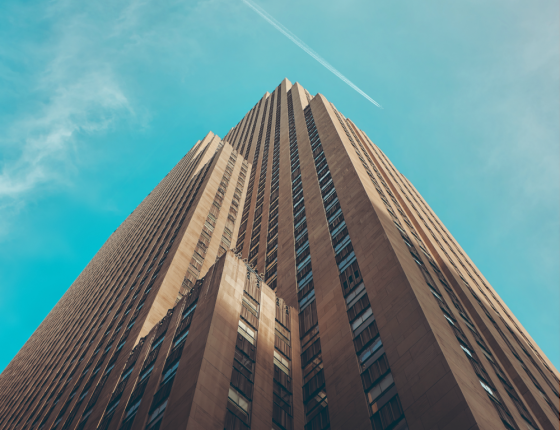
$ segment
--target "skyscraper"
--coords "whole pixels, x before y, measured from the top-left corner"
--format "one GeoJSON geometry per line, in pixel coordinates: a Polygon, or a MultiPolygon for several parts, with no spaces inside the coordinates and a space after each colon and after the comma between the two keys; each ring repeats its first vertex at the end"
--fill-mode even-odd
{"type": "Polygon", "coordinates": [[[320,94],[312,96],[298,84],[284,80],[271,94],[267,93],[222,140],[212,133],[199,141],[113,234],[0,376],[0,427],[8,429],[271,429],[281,430],[368,429],[558,429],[558,372],[411,184],[368,137],[320,94]]]}

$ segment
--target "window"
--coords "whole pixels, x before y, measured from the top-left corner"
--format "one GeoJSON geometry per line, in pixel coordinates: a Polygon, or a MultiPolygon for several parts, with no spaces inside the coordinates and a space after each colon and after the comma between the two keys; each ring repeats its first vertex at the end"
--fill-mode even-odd
{"type": "Polygon", "coordinates": [[[499,404],[501,404],[501,403],[495,395],[492,389],[486,383],[481,380],[479,380],[480,384],[491,398],[493,400],[499,404]]]}
{"type": "Polygon", "coordinates": [[[460,345],[461,349],[471,358],[473,358],[473,356],[470,350],[462,345],[460,345]]]}
{"type": "Polygon", "coordinates": [[[347,306],[348,309],[352,307],[365,293],[365,288],[363,283],[362,283],[356,288],[355,288],[353,292],[349,294],[346,298],[347,306]]]}
{"type": "Polygon", "coordinates": [[[430,290],[433,295],[440,301],[443,302],[443,300],[441,296],[434,290],[430,287],[430,290]]]}
{"type": "Polygon", "coordinates": [[[299,271],[306,265],[311,261],[311,257],[309,253],[301,262],[297,265],[296,270],[299,271]]]}
{"type": "Polygon", "coordinates": [[[120,399],[118,400],[109,406],[106,412],[106,415],[108,415],[114,412],[114,411],[118,405],[120,401],[120,399]]]}
{"type": "Polygon", "coordinates": [[[444,313],[444,316],[448,321],[451,325],[455,326],[455,324],[453,320],[446,315],[444,313]]]}
{"type": "Polygon", "coordinates": [[[391,373],[389,373],[378,383],[371,388],[367,393],[370,404],[374,403],[376,399],[394,383],[393,378],[391,373]]]}
{"type": "Polygon", "coordinates": [[[481,346],[481,349],[483,353],[489,361],[494,362],[494,360],[491,354],[487,351],[481,346]]]}
{"type": "Polygon", "coordinates": [[[290,332],[286,329],[277,321],[276,322],[275,326],[276,334],[276,335],[280,337],[287,345],[290,345],[290,340],[291,336],[290,332]]]}
{"type": "MultiPolygon", "coordinates": [[[[312,275],[313,275],[311,270],[308,271],[310,272],[305,273],[298,282],[298,289],[300,290],[306,286],[312,279],[312,275]]],[[[311,269],[311,267],[309,264],[309,269],[311,269]]]]}
{"type": "Polygon", "coordinates": [[[82,396],[80,396],[78,401],[82,401],[87,395],[88,394],[88,390],[87,390],[80,395],[82,396]]]}
{"type": "Polygon", "coordinates": [[[242,301],[243,306],[249,310],[253,315],[258,316],[258,310],[254,303],[252,303],[252,301],[244,295],[242,301]]]}
{"type": "Polygon", "coordinates": [[[352,327],[353,331],[356,331],[372,314],[372,310],[370,306],[369,308],[364,311],[361,315],[352,322],[352,327]]]}
{"type": "Polygon", "coordinates": [[[290,376],[290,361],[281,355],[280,353],[275,350],[274,353],[274,364],[287,375],[290,376]]]}
{"type": "Polygon", "coordinates": [[[475,332],[476,334],[476,330],[469,320],[461,313],[461,317],[462,317],[465,323],[471,331],[475,332]]]}
{"type": "Polygon", "coordinates": [[[252,344],[254,345],[255,343],[255,331],[252,329],[246,324],[241,320],[240,319],[238,329],[238,333],[242,336],[252,344]]]}
{"type": "Polygon", "coordinates": [[[124,421],[126,421],[130,419],[131,417],[135,416],[137,410],[142,400],[142,398],[139,399],[139,400],[126,410],[124,421]]]}
{"type": "Polygon", "coordinates": [[[165,338],[165,335],[161,335],[156,341],[155,340],[152,346],[152,350],[154,350],[161,345],[161,344],[165,338]]]}
{"type": "Polygon", "coordinates": [[[124,380],[128,378],[134,369],[134,366],[133,366],[122,375],[121,380],[124,380]]]}
{"type": "Polygon", "coordinates": [[[238,391],[231,387],[230,386],[228,397],[229,400],[233,402],[235,406],[236,406],[244,413],[248,416],[249,414],[250,409],[250,405],[243,395],[241,395],[238,391]]]}
{"type": "Polygon", "coordinates": [[[166,383],[175,376],[180,361],[178,360],[163,374],[161,385],[163,385],[166,383]]]}
{"type": "Polygon", "coordinates": [[[82,416],[82,422],[86,421],[92,413],[93,411],[93,406],[86,410],[82,416]]]}
{"type": "Polygon", "coordinates": [[[341,220],[343,221],[331,231],[331,237],[335,237],[338,233],[340,231],[346,226],[345,220],[341,220]]]}
{"type": "Polygon", "coordinates": [[[480,383],[482,387],[486,390],[488,394],[492,395],[494,394],[491,388],[485,383],[479,380],[480,383]]]}
{"type": "MultiPolygon", "coordinates": [[[[338,255],[338,253],[342,251],[347,244],[350,243],[350,238],[348,234],[346,232],[346,234],[335,247],[334,250],[335,254],[338,255]]],[[[334,235],[333,237],[333,241],[335,239],[334,235]]]]}
{"type": "Polygon", "coordinates": [[[160,421],[162,417],[168,402],[166,399],[164,402],[153,411],[149,418],[147,429],[152,428],[160,421]]]}
{"type": "Polygon", "coordinates": [[[365,351],[361,353],[359,357],[360,361],[362,364],[372,355],[379,349],[382,345],[381,339],[378,339],[378,340],[370,345],[365,351]]]}
{"type": "Polygon", "coordinates": [[[140,377],[140,381],[142,381],[148,377],[151,373],[153,369],[154,365],[153,364],[150,366],[145,370],[141,373],[140,377]]]}
{"type": "MultiPolygon", "coordinates": [[[[352,250],[347,256],[343,257],[343,258],[338,264],[340,274],[341,273],[345,271],[356,259],[354,251],[352,250]]],[[[337,259],[338,259],[340,254],[337,254],[337,259]]],[[[349,246],[351,250],[351,244],[347,245],[349,246]]]]}
{"type": "Polygon", "coordinates": [[[181,344],[186,338],[189,332],[189,330],[185,330],[174,342],[173,348],[174,348],[181,344]]]}
{"type": "Polygon", "coordinates": [[[300,312],[308,306],[315,297],[315,293],[313,288],[309,293],[300,300],[299,303],[300,312]]]}
{"type": "Polygon", "coordinates": [[[307,236],[301,239],[304,239],[303,243],[300,243],[296,242],[296,257],[300,257],[298,256],[309,249],[309,241],[307,237],[307,236]]]}

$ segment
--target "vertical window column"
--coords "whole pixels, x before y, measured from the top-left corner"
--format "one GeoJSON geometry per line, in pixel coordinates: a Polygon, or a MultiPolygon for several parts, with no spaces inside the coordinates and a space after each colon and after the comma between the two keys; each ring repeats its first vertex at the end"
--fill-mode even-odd
{"type": "MultiPolygon", "coordinates": [[[[236,244],[236,251],[241,253],[243,249],[244,245],[250,208],[252,201],[253,192],[256,173],[259,157],[262,138],[265,122],[265,117],[269,100],[268,98],[265,102],[261,124],[252,165],[251,173],[246,196],[240,227],[236,244]]],[[[269,108],[272,109],[272,102],[269,108]]]]}
{"type": "MultiPolygon", "coordinates": [[[[196,308],[202,282],[197,281],[194,288],[190,290],[187,296],[184,300],[181,318],[173,334],[173,341],[162,371],[158,389],[154,395],[152,401],[148,414],[146,430],[157,430],[160,428],[176,374],[184,348],[185,342],[189,333],[190,327],[196,308]]],[[[124,422],[121,430],[129,429],[124,422]]],[[[129,424],[132,425],[132,419],[129,424]]]]}
{"type": "MultiPolygon", "coordinates": [[[[352,129],[333,106],[334,111],[349,140],[371,179],[402,237],[413,259],[417,264],[434,298],[443,312],[443,316],[450,326],[459,342],[459,346],[469,360],[480,381],[481,387],[485,390],[495,407],[505,427],[512,430],[518,428],[509,411],[498,393],[474,349],[466,337],[453,313],[447,304],[443,295],[436,285],[428,269],[424,264],[423,259],[406,232],[387,197],[391,199],[401,217],[415,238],[425,258],[427,258],[432,268],[438,275],[440,281],[448,290],[448,285],[439,268],[415,230],[396,198],[373,161],[352,129]],[[370,166],[375,171],[378,181],[383,185],[382,189],[371,171],[370,166]],[[369,165],[363,157],[367,158],[369,165]]],[[[470,321],[455,294],[452,292],[451,297],[464,320],[469,322],[477,336],[478,333],[470,321]]]]}
{"type": "MultiPolygon", "coordinates": [[[[474,268],[465,256],[455,241],[446,231],[436,218],[432,218],[430,210],[417,193],[410,190],[407,184],[393,168],[387,168],[390,164],[382,152],[377,149],[370,141],[371,145],[388,172],[393,178],[407,200],[450,263],[457,271],[463,282],[472,294],[477,295],[462,275],[460,270],[443,246],[415,205],[410,199],[410,195],[451,252],[480,292],[486,299],[498,317],[512,336],[518,345],[528,358],[555,395],[558,397],[558,379],[551,370],[538,352],[517,325],[500,301],[486,284],[480,275],[478,270],[474,268]],[[508,318],[518,330],[517,331],[524,339],[538,358],[543,366],[547,369],[552,380],[548,377],[525,348],[523,344],[505,320],[502,313],[508,318]],[[493,300],[490,299],[464,263],[467,264],[493,300]],[[392,172],[401,180],[407,192],[404,191],[400,183],[396,179],[392,172]],[[503,313],[494,307],[495,302],[503,313]]],[[[542,388],[507,338],[497,323],[491,319],[492,323],[505,341],[510,350],[519,362],[541,395],[554,413],[558,416],[558,410],[556,406],[542,388]]]]}
{"type": "Polygon", "coordinates": [[[296,260],[296,285],[298,297],[301,352],[301,361],[303,381],[303,395],[305,419],[305,430],[324,430],[330,428],[330,423],[326,385],[324,377],[322,356],[317,314],[306,218],[299,154],[294,115],[292,94],[290,89],[287,95],[292,189],[292,199],[294,219],[294,236],[296,260]]]}
{"type": "Polygon", "coordinates": [[[272,426],[273,430],[293,430],[293,385],[292,381],[291,340],[289,307],[285,305],[283,299],[277,298],[276,302],[275,335],[274,365],[273,396],[273,421],[272,426]]]}
{"type": "Polygon", "coordinates": [[[399,429],[407,429],[406,420],[382,344],[376,322],[365,287],[336,191],[309,104],[304,110],[305,118],[316,170],[336,263],[338,267],[340,283],[346,302],[348,318],[354,337],[353,341],[359,365],[364,390],[369,406],[371,423],[374,430],[399,429]]]}
{"type": "Polygon", "coordinates": [[[254,387],[254,379],[259,322],[261,290],[262,279],[247,265],[247,273],[242,300],[241,312],[237,330],[237,338],[232,373],[229,390],[224,426],[224,430],[248,430],[251,425],[251,411],[254,387]]]}
{"type": "Polygon", "coordinates": [[[268,164],[268,156],[272,124],[272,120],[273,106],[276,93],[273,93],[271,97],[271,107],[269,111],[267,128],[262,158],[260,175],[258,184],[252,231],[248,258],[249,264],[253,267],[257,268],[261,228],[265,188],[268,164]]]}
{"type": "MultiPolygon", "coordinates": [[[[253,137],[259,115],[262,102],[262,98],[258,104],[256,111],[256,113],[254,116],[253,123],[251,128],[251,132],[249,140],[249,145],[247,146],[247,150],[244,156],[245,159],[247,159],[249,154],[253,137]]],[[[247,138],[248,132],[244,140],[243,144],[238,153],[242,155],[242,157],[245,150],[245,146],[247,141],[247,138]]]]}
{"type": "Polygon", "coordinates": [[[241,169],[239,173],[235,191],[230,208],[222,236],[220,246],[216,260],[220,258],[231,246],[231,242],[235,225],[235,223],[238,213],[240,200],[242,195],[248,168],[248,164],[245,159],[242,162],[241,169]]]}
{"type": "Polygon", "coordinates": [[[278,215],[279,193],[279,165],[280,143],[281,98],[279,93],[277,100],[277,106],[272,167],[271,177],[270,200],[268,220],[267,240],[265,270],[265,281],[270,288],[275,290],[277,285],[277,259],[278,237],[278,215]]]}
{"type": "MultiPolygon", "coordinates": [[[[450,286],[432,257],[424,247],[421,241],[418,237],[417,239],[422,251],[428,259],[440,282],[449,295],[463,322],[471,332],[482,353],[486,358],[496,374],[502,385],[529,429],[539,428],[512,384],[503,371],[476,327],[471,320],[458,297],[450,286]]],[[[473,348],[464,335],[456,319],[452,315],[441,293],[437,288],[429,272],[405,232],[401,231],[403,239],[411,251],[415,260],[421,269],[433,295],[437,300],[448,322],[451,326],[463,350],[471,362],[476,361],[473,365],[474,371],[485,381],[483,387],[489,395],[488,388],[492,389],[492,383],[484,380],[485,374],[484,368],[480,369],[478,358],[473,352],[473,348]]],[[[503,412],[498,405],[498,412],[501,418],[507,422],[506,426],[513,426],[509,422],[513,419],[508,411],[503,412]]],[[[380,156],[381,161],[406,198],[408,197],[385,163],[380,156]]],[[[395,200],[396,209],[401,212],[400,204],[395,200]]],[[[492,393],[493,397],[500,399],[495,389],[492,393]]],[[[357,142],[358,140],[349,123],[348,125],[357,142]]],[[[418,236],[415,230],[410,230],[414,237],[418,236]]],[[[413,203],[409,201],[413,208],[417,211],[413,203]]],[[[418,214],[419,218],[423,220],[422,216],[418,214]]]]}
{"type": "Polygon", "coordinates": [[[177,301],[187,292],[191,289],[194,284],[199,277],[213,233],[218,218],[225,194],[228,188],[232,173],[237,160],[237,151],[232,150],[229,160],[223,175],[212,205],[205,222],[197,244],[195,249],[184,280],[178,295],[177,301]]]}

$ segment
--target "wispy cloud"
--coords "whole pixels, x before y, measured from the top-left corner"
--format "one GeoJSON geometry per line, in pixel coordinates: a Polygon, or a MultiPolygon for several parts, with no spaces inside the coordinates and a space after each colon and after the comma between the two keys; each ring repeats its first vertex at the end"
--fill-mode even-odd
{"type": "Polygon", "coordinates": [[[259,6],[249,0],[242,0],[245,4],[251,8],[275,28],[322,65],[361,95],[376,106],[382,109],[382,106],[363,91],[353,83],[323,58],[278,21],[259,6]]]}
{"type": "Polygon", "coordinates": [[[108,129],[119,119],[135,115],[131,103],[114,72],[111,62],[107,60],[99,46],[105,36],[101,34],[105,29],[96,29],[88,16],[71,9],[71,5],[62,1],[54,1],[31,10],[21,8],[16,12],[27,17],[38,26],[48,22],[50,30],[44,39],[32,35],[16,44],[3,46],[0,55],[5,58],[26,58],[27,68],[8,67],[2,68],[2,76],[8,78],[14,102],[18,105],[18,110],[3,118],[4,131],[0,138],[0,204],[4,207],[14,205],[18,207],[36,191],[49,184],[69,182],[72,171],[76,169],[76,163],[84,137],[95,135],[108,129]]]}
{"type": "Polygon", "coordinates": [[[51,96],[38,111],[31,115],[19,119],[13,124],[9,133],[9,140],[16,145],[16,157],[3,163],[0,175],[0,198],[5,197],[16,198],[42,184],[54,181],[64,181],[60,174],[73,167],[72,154],[75,150],[80,134],[93,134],[106,130],[118,115],[132,113],[131,105],[122,90],[114,81],[107,71],[92,71],[68,84],[62,81],[52,83],[51,96]]]}

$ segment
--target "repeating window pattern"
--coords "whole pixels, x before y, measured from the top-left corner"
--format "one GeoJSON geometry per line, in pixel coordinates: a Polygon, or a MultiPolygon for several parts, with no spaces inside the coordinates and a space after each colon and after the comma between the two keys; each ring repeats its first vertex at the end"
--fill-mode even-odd
{"type": "MultiPolygon", "coordinates": [[[[244,244],[247,226],[251,204],[252,204],[253,190],[256,173],[260,152],[262,138],[265,122],[265,117],[269,100],[267,98],[263,110],[263,116],[255,150],[249,182],[241,221],[240,227],[236,244],[236,252],[242,252],[244,244]]],[[[269,109],[272,110],[272,101],[269,109]]]]}
{"type": "Polygon", "coordinates": [[[351,126],[333,106],[334,111],[349,140],[356,152],[386,207],[409,250],[412,257],[419,267],[430,290],[459,342],[460,347],[467,357],[479,379],[482,387],[489,396],[506,428],[517,429],[517,425],[496,389],[475,351],[459,324],[454,314],[449,307],[443,295],[437,286],[422,259],[427,259],[432,269],[450,296],[463,321],[473,333],[483,353],[487,357],[506,390],[530,428],[535,428],[536,425],[507,378],[491,354],[490,350],[480,335],[460,302],[443,275],[397,200],[351,126]],[[422,258],[401,223],[386,195],[388,195],[405,223],[414,237],[424,257],[422,258]],[[378,183],[371,172],[370,165],[377,174],[378,183]],[[363,159],[362,154],[366,157],[369,164],[363,159]],[[383,184],[384,190],[379,186],[379,182],[383,184]]]}
{"type": "Polygon", "coordinates": [[[270,139],[272,127],[272,121],[273,111],[272,107],[274,104],[275,96],[278,91],[277,91],[271,95],[271,107],[269,111],[267,128],[263,151],[260,175],[258,185],[254,215],[248,259],[250,265],[257,268],[260,238],[263,214],[266,180],[268,165],[268,158],[270,139]]]}
{"type": "MultiPolygon", "coordinates": [[[[164,319],[159,323],[159,327],[156,333],[152,338],[151,350],[147,357],[140,375],[141,379],[140,380],[144,390],[154,366],[154,363],[161,349],[161,345],[165,337],[166,333],[173,310],[170,310],[164,319]]],[[[120,403],[123,391],[128,378],[125,378],[114,390],[100,422],[97,428],[100,430],[104,430],[108,428],[113,418],[116,409],[120,403]]]]}
{"type": "Polygon", "coordinates": [[[217,260],[229,249],[231,248],[231,241],[232,241],[235,224],[239,208],[239,205],[242,195],[248,168],[248,163],[244,159],[242,163],[232,202],[230,206],[228,215],[222,236],[219,250],[216,259],[217,260]]]}
{"type": "MultiPolygon", "coordinates": [[[[128,378],[132,372],[138,359],[144,343],[144,339],[141,339],[138,345],[132,350],[126,363],[123,371],[121,375],[119,383],[114,393],[122,393],[128,382],[128,378]]],[[[87,407],[84,412],[80,421],[76,429],[83,429],[85,426],[89,417],[93,410],[96,400],[92,401],[90,400],[87,407]]],[[[84,396],[87,392],[86,390],[82,396],[84,396]]]]}
{"type": "Polygon", "coordinates": [[[270,288],[275,290],[277,285],[277,260],[278,238],[278,226],[279,182],[279,165],[280,143],[280,129],[281,107],[281,100],[280,93],[278,93],[276,113],[276,118],[274,143],[271,178],[270,198],[268,222],[266,254],[265,269],[265,281],[270,288]]]}
{"type": "Polygon", "coordinates": [[[245,281],[240,318],[238,324],[238,331],[232,373],[228,395],[228,400],[225,417],[224,430],[248,430],[251,425],[251,411],[254,387],[254,380],[259,323],[261,290],[262,280],[253,269],[247,266],[247,273],[245,281]]]}
{"type": "Polygon", "coordinates": [[[554,414],[558,416],[558,408],[542,387],[493,316],[482,302],[463,274],[465,272],[477,289],[479,293],[483,295],[499,320],[506,328],[524,354],[554,394],[558,397],[559,393],[557,388],[559,381],[541,356],[517,325],[509,313],[481,277],[478,271],[474,268],[455,242],[421,198],[407,182],[393,167],[382,152],[370,141],[368,141],[391,176],[415,212],[444,254],[478,304],[502,338],[512,353],[533,383],[538,392],[548,405],[554,414]],[[524,346],[518,335],[513,330],[502,315],[503,313],[517,329],[517,333],[521,335],[542,364],[549,371],[547,376],[524,346]],[[451,257],[440,241],[440,237],[454,257],[451,257]],[[454,263],[454,258],[458,261],[463,271],[454,263]],[[424,218],[419,212],[417,206],[421,208],[424,218]],[[494,302],[501,310],[496,309],[494,302]],[[471,270],[467,269],[468,264],[471,270]],[[430,221],[430,226],[426,220],[430,221]],[[484,285],[482,289],[480,284],[484,285]]]}
{"type": "MultiPolygon", "coordinates": [[[[200,274],[212,237],[225,195],[229,186],[230,179],[237,160],[237,151],[232,150],[230,157],[214,199],[213,203],[205,221],[204,225],[196,246],[180,290],[178,296],[177,303],[183,295],[190,290],[200,276],[200,274]]],[[[233,231],[233,226],[230,225],[231,231],[233,231]]]]}
{"type": "MultiPolygon", "coordinates": [[[[199,280],[189,292],[181,308],[182,314],[177,326],[173,334],[173,339],[160,378],[158,388],[152,399],[152,402],[148,414],[146,429],[153,430],[159,430],[167,404],[168,399],[172,389],[176,373],[179,366],[181,357],[183,353],[185,344],[196,308],[198,298],[202,284],[204,280],[199,280]]],[[[125,418],[121,426],[121,430],[127,430],[131,428],[133,423],[133,408],[141,401],[139,399],[134,403],[130,401],[127,407],[129,414],[128,422],[125,413],[125,418]]]]}
{"type": "MultiPolygon", "coordinates": [[[[49,404],[49,402],[57,391],[62,383],[62,377],[63,379],[73,364],[75,366],[73,372],[75,372],[79,364],[81,364],[87,352],[87,348],[91,346],[97,333],[93,334],[93,338],[90,336],[95,327],[90,325],[91,329],[87,332],[87,325],[82,333],[83,337],[85,332],[85,338],[81,344],[77,343],[81,347],[76,348],[74,355],[69,355],[64,364],[68,364],[66,371],[61,372],[59,382],[52,390],[46,389],[40,403],[50,392],[50,395],[45,403],[42,404],[42,408],[34,409],[38,412],[33,425],[37,423],[41,417],[41,415],[46,409],[49,404]],[[86,347],[86,351],[79,351],[82,346],[86,347]],[[79,360],[76,359],[81,352],[81,356],[79,360]],[[89,343],[85,344],[89,338],[89,343]]],[[[103,291],[114,295],[113,301],[106,303],[100,309],[97,314],[90,322],[90,324],[96,324],[102,317],[103,320],[99,327],[98,333],[101,329],[101,327],[105,322],[107,320],[106,315],[110,312],[122,293],[122,288],[119,286],[125,276],[135,269],[138,263],[134,264],[132,267],[128,265],[128,270],[122,275],[113,280],[113,287],[108,286],[103,288],[103,291]]],[[[181,161],[187,164],[186,174],[182,178],[189,178],[192,171],[193,163],[189,164],[192,160],[193,150],[181,161]]],[[[57,403],[54,403],[43,418],[40,426],[43,427],[57,403]]],[[[67,385],[66,383],[59,392],[57,398],[56,402],[61,398],[67,385]]],[[[136,210],[137,216],[142,216],[145,214],[141,213],[143,209],[142,205],[136,210]]],[[[83,380],[84,375],[78,379],[73,391],[77,389],[77,387],[83,380]]],[[[111,275],[119,265],[115,264],[109,274],[108,278],[111,279],[111,275]]],[[[138,257],[139,250],[137,248],[133,255],[133,260],[138,257]]],[[[141,235],[137,235],[141,241],[146,241],[146,237],[141,235]]],[[[177,175],[179,169],[175,168],[171,173],[177,175]]],[[[87,275],[87,268],[83,275],[78,278],[77,283],[83,276],[87,275]]],[[[162,184],[154,189],[154,193],[157,193],[162,184]]],[[[51,387],[55,384],[56,380],[52,380],[51,387]]],[[[44,378],[42,388],[45,383],[47,378],[44,378]]],[[[193,161],[197,164],[199,157],[193,161]]],[[[30,421],[34,414],[32,413],[28,421],[30,421]]],[[[30,400],[34,400],[34,396],[27,399],[30,400]]],[[[52,365],[46,369],[48,370],[52,369],[52,365]]],[[[114,318],[118,317],[118,311],[117,313],[114,318]]],[[[80,400],[83,400],[82,396],[80,396],[80,400]]],[[[155,228],[152,224],[151,229],[155,228]]],[[[96,281],[100,283],[104,281],[96,281]]],[[[149,239],[153,238],[153,234],[150,238],[149,239]]],[[[168,215],[166,212],[164,216],[168,215]]],[[[177,165],[180,166],[181,162],[177,165]]],[[[70,382],[68,379],[67,383],[70,382]]],[[[123,228],[122,226],[119,230],[123,228]]]]}
{"type": "Polygon", "coordinates": [[[273,422],[272,426],[273,430],[293,430],[293,399],[292,364],[291,355],[292,351],[291,342],[291,324],[289,307],[285,305],[283,299],[277,298],[276,303],[275,332],[275,347],[273,360],[274,364],[273,395],[273,422]]]}
{"type": "Polygon", "coordinates": [[[244,152],[240,149],[241,144],[246,140],[251,124],[252,121],[256,111],[255,106],[246,116],[244,119],[244,123],[243,128],[236,145],[234,146],[236,150],[240,153],[244,152]]]}
{"type": "MultiPolygon", "coordinates": [[[[170,352],[165,352],[167,355],[158,390],[153,397],[147,427],[149,429],[158,429],[166,407],[162,407],[169,395],[174,378],[193,316],[203,280],[199,280],[193,288],[188,292],[179,306],[169,310],[167,314],[156,326],[154,334],[151,338],[150,348],[145,358],[126,406],[119,430],[129,430],[132,426],[149,380],[152,376],[155,363],[160,353],[162,344],[166,337],[174,336],[170,352]],[[173,313],[185,309],[175,328],[170,330],[170,323],[173,313]],[[161,413],[153,417],[153,411],[157,409],[161,413]]],[[[121,373],[119,382],[112,394],[101,421],[97,428],[106,429],[111,424],[115,410],[122,400],[123,392],[137,363],[144,340],[143,338],[140,343],[130,355],[121,373]]],[[[97,399],[90,402],[78,427],[79,429],[83,429],[97,399]]]]}
{"type": "MultiPolygon", "coordinates": [[[[245,153],[244,158],[247,159],[250,153],[251,146],[253,139],[254,133],[259,115],[262,102],[262,98],[258,104],[257,110],[256,113],[254,117],[253,123],[249,140],[249,144],[245,153]]],[[[247,140],[247,135],[246,135],[242,146],[239,152],[241,154],[243,154],[247,140]]]]}
{"type": "MultiPolygon", "coordinates": [[[[134,321],[129,322],[122,336],[118,341],[113,355],[108,363],[103,376],[106,379],[112,371],[122,349],[126,343],[129,333],[134,325],[134,321]]],[[[91,384],[88,382],[82,390],[77,402],[66,420],[65,425],[61,428],[65,429],[70,428],[73,421],[91,388],[91,384]]],[[[120,332],[123,322],[121,321],[115,332],[105,348],[103,355],[99,360],[92,372],[92,376],[89,381],[93,382],[94,377],[98,374],[107,355],[116,341],[118,333],[120,332]]],[[[91,368],[93,362],[93,358],[82,372],[82,380],[85,378],[91,368]]],[[[70,395],[69,400],[73,399],[77,393],[81,385],[81,381],[78,382],[70,395]]],[[[96,399],[104,385],[104,380],[103,383],[99,384],[97,390],[97,394],[92,397],[96,399]]],[[[88,406],[91,410],[96,402],[90,399],[88,406]]],[[[78,428],[85,426],[86,420],[82,419],[78,428]]],[[[124,389],[124,385],[121,384],[116,390],[120,388],[124,389]]]]}
{"type": "MultiPolygon", "coordinates": [[[[120,402],[122,394],[123,393],[116,390],[113,392],[102,418],[97,428],[101,430],[107,429],[111,422],[115,411],[120,402]]],[[[142,394],[145,387],[150,373],[153,368],[153,364],[159,351],[157,343],[160,339],[154,339],[155,336],[151,338],[153,349],[144,363],[144,366],[141,373],[141,380],[142,394]]],[[[90,400],[91,408],[95,405],[90,400]]]]}
{"type": "Polygon", "coordinates": [[[371,422],[374,430],[397,429],[408,429],[406,421],[384,350],[383,346],[362,277],[336,191],[310,107],[304,109],[305,119],[321,194],[342,289],[346,302],[348,319],[354,336],[354,345],[360,368],[360,372],[370,411],[371,422]]]}
{"type": "Polygon", "coordinates": [[[246,127],[246,119],[250,116],[251,112],[250,110],[236,126],[231,129],[224,139],[224,141],[228,141],[235,149],[235,145],[237,141],[238,143],[238,138],[242,129],[242,126],[245,125],[246,127]]]}
{"type": "Polygon", "coordinates": [[[292,94],[290,89],[287,95],[291,171],[293,212],[294,216],[294,233],[296,261],[296,280],[299,308],[299,329],[302,354],[301,359],[303,382],[303,394],[305,418],[305,430],[324,430],[330,428],[330,422],[321,348],[319,333],[311,259],[310,253],[299,155],[294,115],[292,94]]]}
{"type": "MultiPolygon", "coordinates": [[[[59,412],[52,429],[57,429],[61,424],[73,401],[81,384],[92,367],[88,381],[82,390],[77,402],[71,410],[64,424],[63,429],[70,427],[80,407],[87,398],[93,384],[100,377],[87,405],[93,405],[92,399],[97,400],[132,327],[149,294],[161,268],[187,214],[214,159],[213,156],[205,167],[197,173],[183,193],[175,195],[173,204],[168,206],[163,218],[168,220],[144,262],[134,281],[123,299],[117,312],[106,328],[107,316],[125,289],[126,283],[131,279],[130,274],[126,281],[118,280],[123,282],[108,309],[100,314],[103,319],[86,345],[87,336],[81,345],[91,346],[95,338],[103,332],[102,336],[85,370],[77,381],[71,394],[59,412]],[[118,325],[115,320],[120,314],[128,300],[131,300],[118,325]],[[131,312],[135,301],[141,296],[140,301],[128,322],[126,320],[131,312]],[[118,342],[116,341],[121,329],[126,326],[125,330],[118,342]],[[105,365],[105,359],[112,354],[111,360],[105,365]],[[97,360],[98,354],[102,350],[101,356],[97,360]],[[163,250],[165,242],[168,248],[163,250]],[[159,259],[156,267],[154,263],[159,259]]],[[[71,372],[66,383],[62,386],[51,407],[43,418],[39,427],[43,429],[49,417],[63,395],[69,384],[74,378],[71,372]]],[[[125,274],[134,272],[143,257],[136,255],[136,262],[125,274]]],[[[202,154],[201,152],[190,168],[195,167],[202,154]]],[[[86,354],[86,349],[74,369],[81,363],[86,354]]],[[[83,419],[85,412],[80,419],[84,426],[87,420],[83,419]]],[[[155,232],[148,238],[150,242],[155,237],[155,232]]],[[[190,175],[192,169],[184,177],[185,182],[190,175]]],[[[182,183],[174,185],[178,191],[181,187],[182,183]]],[[[87,334],[91,333],[96,327],[92,327],[87,334]]],[[[35,421],[40,420],[40,414],[35,421]]],[[[54,388],[53,395],[58,386],[54,388]]]]}
{"type": "MultiPolygon", "coordinates": [[[[449,308],[444,298],[423,262],[418,252],[399,222],[394,219],[395,223],[410,251],[415,261],[419,266],[433,295],[441,308],[447,321],[452,328],[463,350],[481,381],[481,385],[495,405],[499,415],[506,428],[517,428],[517,426],[487,374],[478,357],[449,308]]],[[[524,421],[524,425],[530,429],[539,428],[524,404],[521,400],[519,395],[492,354],[490,349],[471,320],[459,299],[441,272],[439,268],[425,247],[414,228],[411,224],[399,203],[387,187],[387,192],[415,238],[422,252],[428,260],[432,269],[447,292],[459,314],[463,323],[468,327],[481,351],[495,372],[503,387],[524,421]]],[[[368,155],[348,120],[346,124],[354,137],[359,144],[381,180],[383,179],[368,155]]],[[[342,116],[335,110],[340,121],[342,116]]],[[[385,204],[390,206],[388,202],[384,199],[385,204]]]]}

